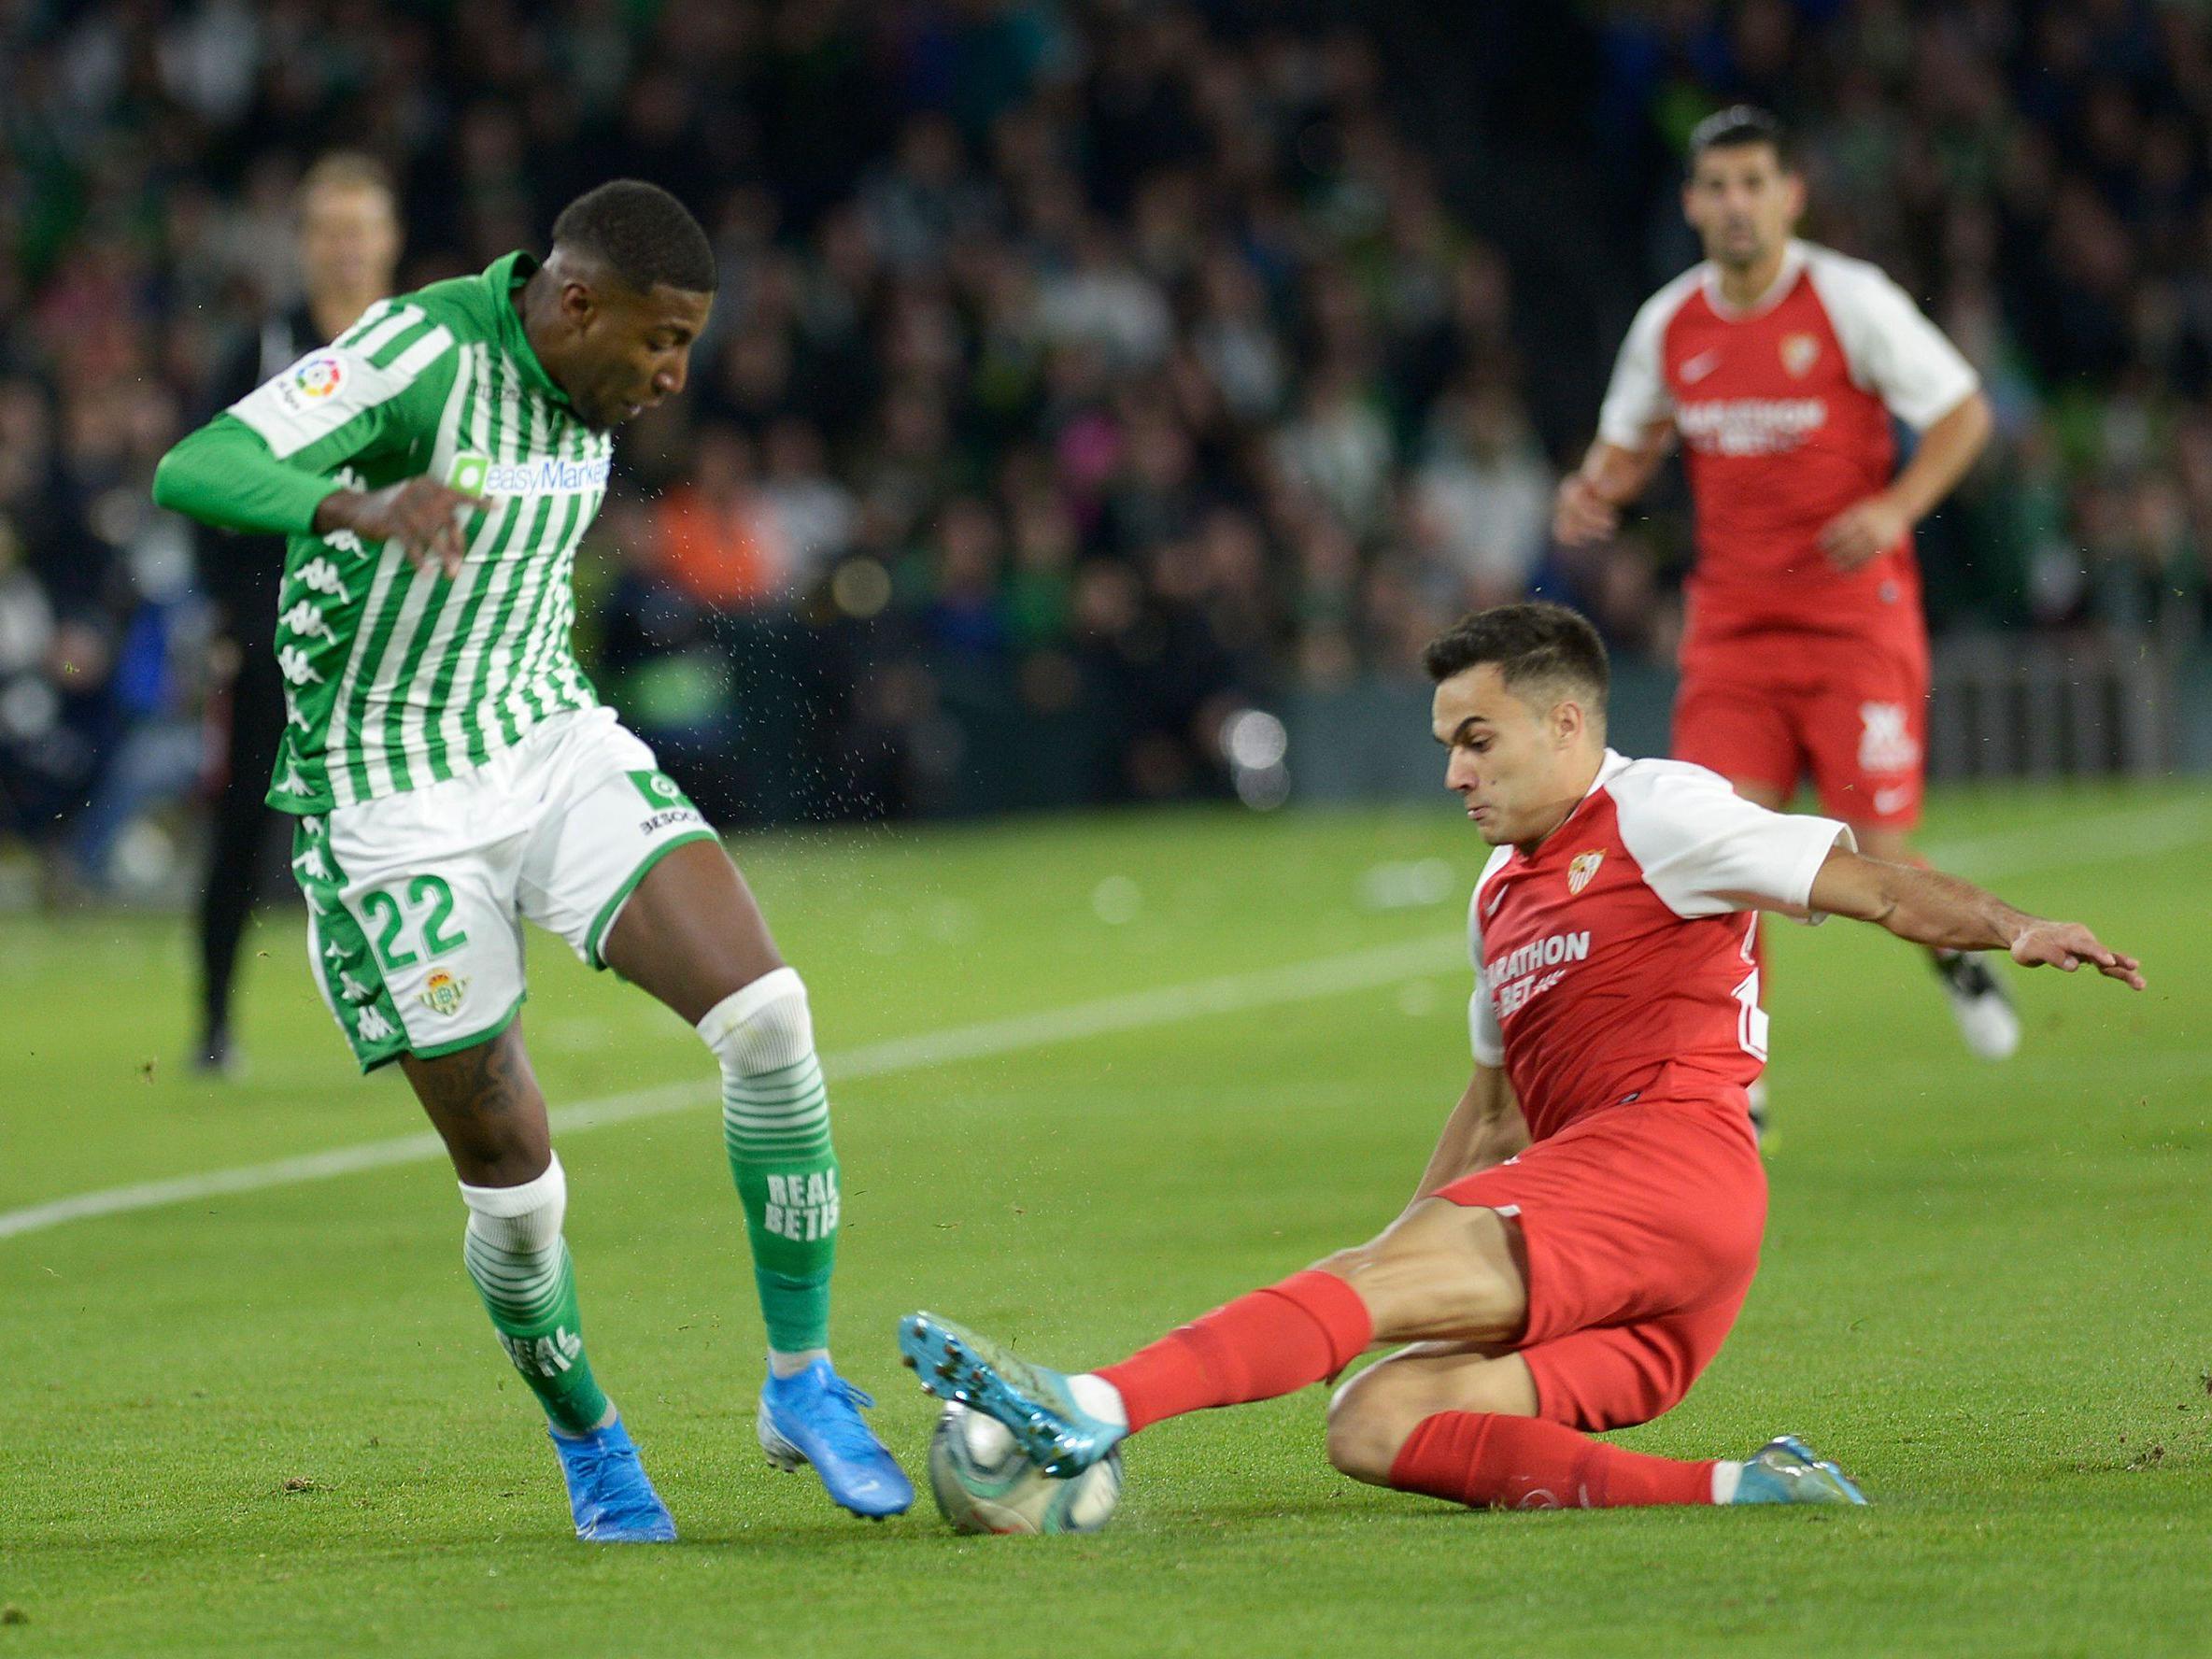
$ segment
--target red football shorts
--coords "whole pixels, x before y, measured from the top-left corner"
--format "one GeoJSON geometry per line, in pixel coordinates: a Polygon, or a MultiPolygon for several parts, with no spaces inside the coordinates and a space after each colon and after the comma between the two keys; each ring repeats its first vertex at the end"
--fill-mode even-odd
{"type": "Polygon", "coordinates": [[[1765,783],[1787,797],[1809,774],[1823,813],[1850,823],[1909,830],[1919,819],[1923,789],[1929,671],[1924,652],[1870,642],[1820,641],[1781,636],[1705,649],[1694,666],[1685,668],[1676,702],[1671,747],[1674,758],[1703,765],[1736,782],[1765,783]]]}
{"type": "Polygon", "coordinates": [[[1742,1092],[1716,1085],[1709,1092],[1679,1094],[1679,1073],[1667,1090],[1582,1117],[1509,1161],[1446,1185],[1436,1196],[1463,1206],[1490,1208],[1519,1219],[1527,1255],[1528,1322],[1515,1347],[1531,1368],[1542,1417],[1590,1432],[1648,1422],[1679,1402],[1723,1345],[1754,1278],[1766,1209],[1766,1184],[1742,1092]]]}

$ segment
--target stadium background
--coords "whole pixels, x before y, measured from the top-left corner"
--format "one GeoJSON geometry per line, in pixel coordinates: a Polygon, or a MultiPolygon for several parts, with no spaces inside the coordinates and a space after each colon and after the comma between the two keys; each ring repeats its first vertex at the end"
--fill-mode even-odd
{"type": "Polygon", "coordinates": [[[600,178],[630,173],[669,185],[711,226],[727,276],[688,396],[622,435],[619,477],[582,567],[581,648],[602,685],[726,826],[1242,795],[1255,804],[1434,787],[1418,725],[1417,644],[1467,605],[1536,592],[1583,605],[1624,660],[1617,724],[1630,748],[1660,744],[1688,523],[1676,488],[1613,546],[1570,555],[1549,545],[1549,491],[1588,437],[1611,350],[1640,295],[1695,257],[1675,206],[1682,135],[1722,101],[1760,99],[1798,124],[1814,206],[1809,234],[1892,270],[1982,370],[2001,420],[1989,458],[1920,537],[1943,662],[1934,756],[1939,773],[2156,771],[2212,764],[2205,548],[2212,529],[2212,27],[2200,7],[2130,2],[1438,7],[667,0],[11,3],[0,26],[0,845],[11,894],[176,897],[191,888],[195,815],[220,755],[203,724],[225,677],[191,535],[147,500],[152,462],[198,418],[220,356],[291,292],[291,191],[303,166],[339,144],[380,156],[402,185],[407,287],[543,242],[559,206],[600,178]]]}
{"type": "Polygon", "coordinates": [[[2212,980],[2202,953],[2212,740],[2203,547],[2212,524],[2212,23],[2199,7],[2139,4],[1145,5],[0,0],[0,1657],[540,1652],[878,1654],[936,1644],[1199,1655],[1466,1652],[2203,1655],[2212,1621],[2212,1283],[2204,1271],[2212,980]],[[585,646],[602,681],[730,825],[786,822],[732,848],[813,993],[850,1185],[833,1340],[911,1469],[935,1416],[891,1356],[893,1320],[926,1305],[1084,1363],[1368,1233],[1400,1207],[1467,1070],[1465,900],[1483,851],[1441,793],[1411,647],[1462,604],[1536,589],[1588,605],[1619,652],[1624,746],[1661,744],[1686,520],[1675,484],[1616,547],[1569,560],[1544,536],[1551,481],[1586,441],[1611,351],[1638,299],[1693,257],[1674,207],[1680,142],[1699,114],[1740,95],[1776,104],[1806,136],[1817,235],[1888,265],[1983,368],[2002,423],[1986,462],[1921,537],[1939,646],[1935,763],[1930,810],[1929,856],[2040,914],[2080,916],[2148,964],[2148,994],[2049,973],[2012,974],[2027,1038],[2009,1066],[1972,1061],[1921,965],[1871,928],[1774,929],[1770,1247],[1738,1331],[1686,1402],[1625,1442],[1703,1456],[1801,1429],[1865,1481],[1870,1510],[1474,1515],[1345,1482],[1326,1465],[1316,1393],[1148,1430],[1112,1531],[1064,1549],[953,1538],[929,1510],[865,1529],[756,1458],[749,1413],[759,1345],[705,1056],[667,1012],[536,941],[526,1022],[562,1153],[593,1346],[686,1535],[674,1551],[590,1552],[574,1543],[542,1429],[467,1292],[445,1156],[398,1075],[355,1081],[306,973],[301,912],[270,905],[241,952],[240,1071],[196,1071],[188,924],[223,677],[198,548],[147,500],[153,460],[204,408],[206,376],[289,288],[293,178],[336,144],[382,155],[404,195],[409,283],[535,243],[576,188],[628,171],[679,188],[715,231],[729,277],[689,396],[617,446],[620,484],[586,563],[585,646]]]}

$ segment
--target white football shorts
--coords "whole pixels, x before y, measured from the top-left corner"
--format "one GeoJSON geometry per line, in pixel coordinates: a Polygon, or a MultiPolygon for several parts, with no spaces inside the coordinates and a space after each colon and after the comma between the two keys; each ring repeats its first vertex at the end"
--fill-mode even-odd
{"type": "Polygon", "coordinates": [[[525,996],[523,919],[562,937],[591,967],[604,968],[601,945],[632,890],[659,858],[685,843],[714,839],[714,832],[644,742],[621,726],[610,708],[557,713],[475,770],[435,784],[298,819],[292,865],[311,912],[308,942],[316,981],[364,1072],[406,1054],[429,1059],[491,1039],[514,1020],[525,996]]]}

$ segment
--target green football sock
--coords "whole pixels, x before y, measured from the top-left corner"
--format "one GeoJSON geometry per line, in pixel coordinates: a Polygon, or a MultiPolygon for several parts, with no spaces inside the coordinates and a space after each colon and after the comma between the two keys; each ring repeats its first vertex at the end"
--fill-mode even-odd
{"type": "Polygon", "coordinates": [[[745,1216],[752,1249],[756,1282],[771,1351],[786,1354],[827,1347],[830,1287],[841,1207],[838,1165],[831,1139],[826,1087],[815,1048],[803,985],[794,970],[779,969],[724,1000],[700,1025],[701,1033],[722,1061],[725,1147],[745,1216]]]}
{"type": "Polygon", "coordinates": [[[826,1089],[816,1056],[812,1052],[782,1071],[724,1080],[724,1142],[745,1215],[754,1258],[755,1277],[771,1350],[786,1354],[828,1346],[830,1296],[840,1210],[838,1166],[830,1131],[826,1089]]]}
{"type": "Polygon", "coordinates": [[[594,1379],[584,1346],[572,1258],[560,1229],[565,1204],[565,1177],[557,1158],[543,1176],[513,1189],[461,1186],[470,1212],[463,1260],[507,1354],[557,1428],[573,1436],[587,1433],[612,1419],[611,1405],[594,1379]]]}

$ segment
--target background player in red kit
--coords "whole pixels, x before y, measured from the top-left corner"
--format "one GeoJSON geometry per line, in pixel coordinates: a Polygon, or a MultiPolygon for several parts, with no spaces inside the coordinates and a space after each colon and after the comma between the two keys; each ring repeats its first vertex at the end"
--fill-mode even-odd
{"type": "Polygon", "coordinates": [[[1713,772],[1674,760],[1626,760],[1604,744],[1607,661],[1595,630],[1572,610],[1533,603],[1475,614],[1428,647],[1435,734],[1450,750],[1446,780],[1494,852],[1470,904],[1475,1070],[1405,1213],[1376,1240],[1224,1306],[1112,1367],[1072,1377],[1027,1363],[988,1340],[925,1312],[901,1321],[900,1347],[929,1390],[988,1411],[1040,1462],[1064,1474],[1095,1462],[1128,1433],[1188,1411],[1276,1397],[1335,1375],[1374,1343],[1411,1344],[1347,1384],[1332,1404],[1327,1450],[1336,1467],[1357,1479],[1481,1506],[1593,1507],[1674,1503],[1865,1501],[1842,1473],[1785,1436],[1743,1461],[1656,1458],[1587,1437],[1656,1416],[1680,1400],[1723,1342],[1753,1277],[1765,1208],[1765,1182],[1746,1116],[1744,1091],[1762,1065],[1764,1032],[1748,951],[1751,909],[1860,917],[1926,946],[2009,952],[2022,965],[2090,966],[2141,989],[2136,962],[2105,948],[2085,927],[2030,917],[1959,879],[1857,855],[1842,823],[1775,813],[1737,796],[1713,772]]]}
{"type": "MultiPolygon", "coordinates": [[[[1862,850],[1883,860],[1917,862],[1907,837],[1921,812],[1930,659],[1911,531],[1949,492],[1984,447],[1992,421],[1974,370],[1902,291],[1875,266],[1793,238],[1806,195],[1773,117],[1740,106],[1709,118],[1694,132],[1683,207],[1708,256],[1645,303],[1624,342],[1589,456],[1558,490],[1554,532],[1570,546],[1612,535],[1620,510],[1642,492],[1679,434],[1694,509],[1696,559],[1689,580],[1672,754],[1720,772],[1747,799],[1780,809],[1809,775],[1824,812],[1850,824],[1862,850]],[[1921,432],[1909,464],[1897,471],[1893,418],[1921,432]]],[[[1934,957],[1964,1038],[1978,1055],[2003,1059],[2018,1046],[2019,1022],[1987,963],[1949,951],[1934,957]]]]}

